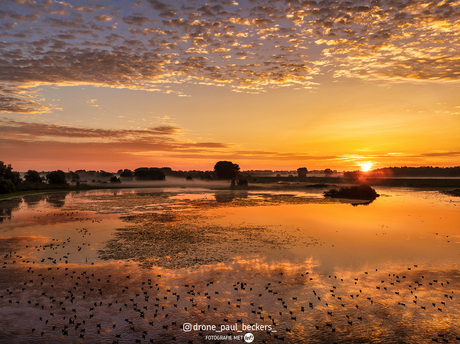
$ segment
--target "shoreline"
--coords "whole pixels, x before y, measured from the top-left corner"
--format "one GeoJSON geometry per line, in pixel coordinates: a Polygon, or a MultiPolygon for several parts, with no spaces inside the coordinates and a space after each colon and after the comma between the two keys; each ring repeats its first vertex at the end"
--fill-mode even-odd
{"type": "MultiPolygon", "coordinates": [[[[156,181],[149,184],[144,181],[131,181],[123,185],[119,183],[115,184],[102,184],[90,185],[86,184],[79,187],[75,187],[22,191],[0,195],[0,201],[23,197],[29,195],[63,192],[115,189],[176,187],[183,188],[194,188],[207,187],[212,190],[247,191],[311,191],[316,190],[321,191],[327,189],[363,184],[367,184],[373,187],[403,187],[426,190],[431,189],[442,192],[451,191],[445,189],[453,189],[460,188],[460,179],[438,178],[368,178],[364,180],[356,180],[340,177],[309,177],[304,181],[299,181],[297,177],[258,177],[249,182],[249,186],[237,187],[232,188],[229,181],[228,187],[222,185],[217,187],[212,181],[200,181],[196,184],[189,182],[185,185],[178,182],[162,185],[163,181],[156,181]]],[[[449,194],[456,195],[456,193],[450,193],[449,194]]],[[[224,181],[217,181],[221,183],[224,181]]]]}

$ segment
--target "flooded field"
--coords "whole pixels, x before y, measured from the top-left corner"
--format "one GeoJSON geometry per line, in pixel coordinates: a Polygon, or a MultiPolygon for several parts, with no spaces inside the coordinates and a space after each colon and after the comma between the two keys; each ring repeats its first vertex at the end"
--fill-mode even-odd
{"type": "Polygon", "coordinates": [[[251,332],[255,343],[387,343],[460,342],[460,198],[433,191],[416,191],[400,188],[379,188],[380,197],[368,205],[352,204],[344,200],[324,199],[320,192],[280,191],[214,191],[200,188],[165,188],[110,190],[35,195],[0,202],[0,253],[2,257],[0,273],[0,342],[19,343],[184,343],[245,342],[244,335],[251,332]]]}

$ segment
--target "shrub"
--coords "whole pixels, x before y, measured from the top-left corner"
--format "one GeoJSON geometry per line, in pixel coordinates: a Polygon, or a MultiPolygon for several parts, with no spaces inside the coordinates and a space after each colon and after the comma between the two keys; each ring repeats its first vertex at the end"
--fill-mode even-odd
{"type": "Polygon", "coordinates": [[[324,192],[324,196],[334,198],[345,198],[352,199],[369,200],[373,200],[380,196],[371,186],[364,184],[363,185],[347,187],[343,187],[338,190],[336,189],[331,189],[328,191],[324,192]]]}

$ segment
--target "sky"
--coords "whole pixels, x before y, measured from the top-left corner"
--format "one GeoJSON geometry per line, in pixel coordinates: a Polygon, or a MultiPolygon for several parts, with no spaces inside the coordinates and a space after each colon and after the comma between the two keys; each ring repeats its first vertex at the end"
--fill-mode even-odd
{"type": "Polygon", "coordinates": [[[460,166],[460,1],[373,0],[369,1],[187,0],[150,0],[128,1],[82,0],[77,1],[5,0],[0,7],[0,159],[19,171],[75,170],[79,169],[115,171],[140,167],[170,167],[176,170],[212,170],[216,161],[225,160],[237,163],[242,170],[268,169],[289,170],[306,167],[310,170],[329,168],[342,171],[393,166],[460,166]]]}

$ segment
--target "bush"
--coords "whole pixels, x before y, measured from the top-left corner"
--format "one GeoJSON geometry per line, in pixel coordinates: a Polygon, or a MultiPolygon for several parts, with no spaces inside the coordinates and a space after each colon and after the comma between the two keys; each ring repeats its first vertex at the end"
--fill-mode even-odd
{"type": "Polygon", "coordinates": [[[363,184],[363,185],[347,187],[343,187],[338,190],[336,189],[332,189],[328,191],[324,192],[324,196],[334,198],[345,198],[352,199],[369,200],[373,200],[380,196],[373,188],[368,185],[363,184]]]}

